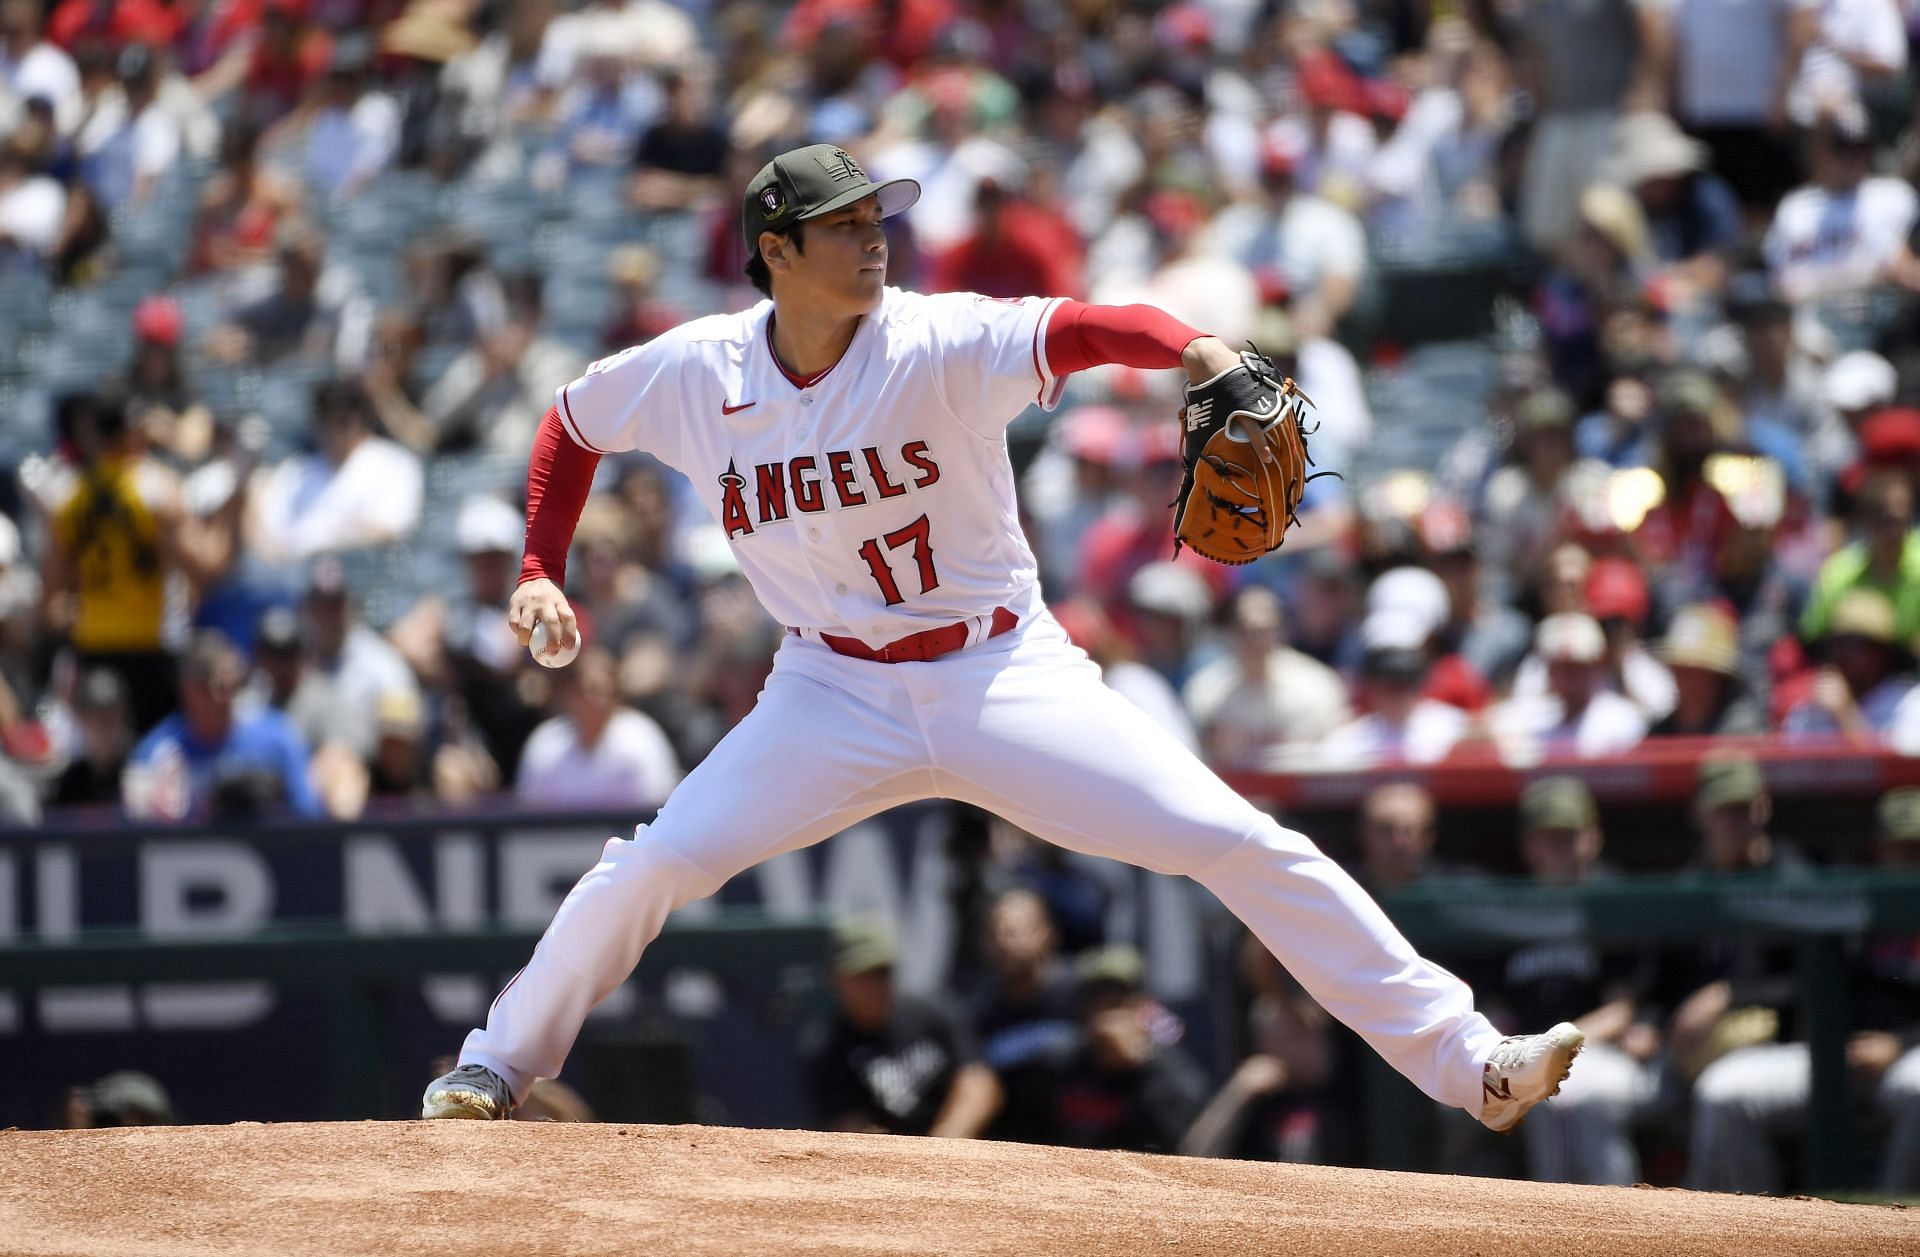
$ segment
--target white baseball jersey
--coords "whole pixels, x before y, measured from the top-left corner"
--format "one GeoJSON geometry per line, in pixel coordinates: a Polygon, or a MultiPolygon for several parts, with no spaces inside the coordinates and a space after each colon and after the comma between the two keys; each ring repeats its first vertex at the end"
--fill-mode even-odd
{"type": "Polygon", "coordinates": [[[558,391],[557,408],[574,440],[601,452],[643,449],[687,475],[722,528],[760,601],[775,618],[804,632],[851,636],[877,648],[909,634],[967,619],[986,620],[1001,606],[1026,619],[1038,608],[1037,565],[1019,526],[1004,428],[1031,403],[1052,409],[1062,384],[1048,369],[1042,338],[1059,298],[994,299],[963,293],[923,295],[888,287],[877,310],[863,319],[840,362],[809,384],[797,384],[774,358],[768,300],[740,313],[703,317],[599,362],[558,391]]]}

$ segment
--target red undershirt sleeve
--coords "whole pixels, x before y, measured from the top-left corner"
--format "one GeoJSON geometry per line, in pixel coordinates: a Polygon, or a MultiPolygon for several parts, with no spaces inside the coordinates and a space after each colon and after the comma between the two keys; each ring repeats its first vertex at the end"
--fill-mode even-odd
{"type": "Polygon", "coordinates": [[[601,454],[581,446],[567,432],[556,408],[550,408],[542,419],[533,443],[527,482],[527,522],[524,556],[518,583],[545,577],[563,588],[567,557],[577,525],[591,489],[601,454]]]}
{"type": "Polygon", "coordinates": [[[1114,364],[1150,369],[1179,367],[1184,349],[1193,340],[1206,335],[1157,308],[1147,305],[1105,306],[1065,300],[1052,312],[1044,339],[1048,367],[1056,378],[1097,365],[1114,364]]]}

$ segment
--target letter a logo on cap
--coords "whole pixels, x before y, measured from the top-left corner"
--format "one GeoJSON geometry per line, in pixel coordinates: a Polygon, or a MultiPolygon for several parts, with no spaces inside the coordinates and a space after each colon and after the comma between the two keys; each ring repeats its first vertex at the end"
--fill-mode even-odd
{"type": "Polygon", "coordinates": [[[835,182],[864,179],[864,173],[851,156],[844,149],[835,148],[831,155],[816,154],[816,159],[835,182]]]}

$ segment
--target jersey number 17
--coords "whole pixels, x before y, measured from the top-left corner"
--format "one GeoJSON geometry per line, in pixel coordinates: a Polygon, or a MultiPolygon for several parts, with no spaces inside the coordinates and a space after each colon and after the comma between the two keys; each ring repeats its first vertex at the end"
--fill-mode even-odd
{"type": "Polygon", "coordinates": [[[912,522],[879,538],[870,538],[860,546],[858,553],[866,562],[875,581],[882,593],[886,605],[897,605],[905,601],[898,584],[882,550],[882,543],[890,552],[912,543],[912,557],[918,569],[921,594],[928,593],[939,586],[930,539],[930,524],[927,515],[923,514],[912,522]]]}

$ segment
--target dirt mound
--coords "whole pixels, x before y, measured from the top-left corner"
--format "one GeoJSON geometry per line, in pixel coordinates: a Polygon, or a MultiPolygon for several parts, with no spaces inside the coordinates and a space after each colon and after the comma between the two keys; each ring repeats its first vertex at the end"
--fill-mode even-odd
{"type": "Polygon", "coordinates": [[[1776,1200],[1057,1150],[1015,1145],[720,1128],[453,1122],[259,1125],[0,1134],[0,1252],[12,1254],[273,1254],[279,1257],[455,1253],[544,1254],[1007,1253],[1033,1254],[1722,1253],[1920,1253],[1920,1212],[1806,1200],[1776,1200]]]}

